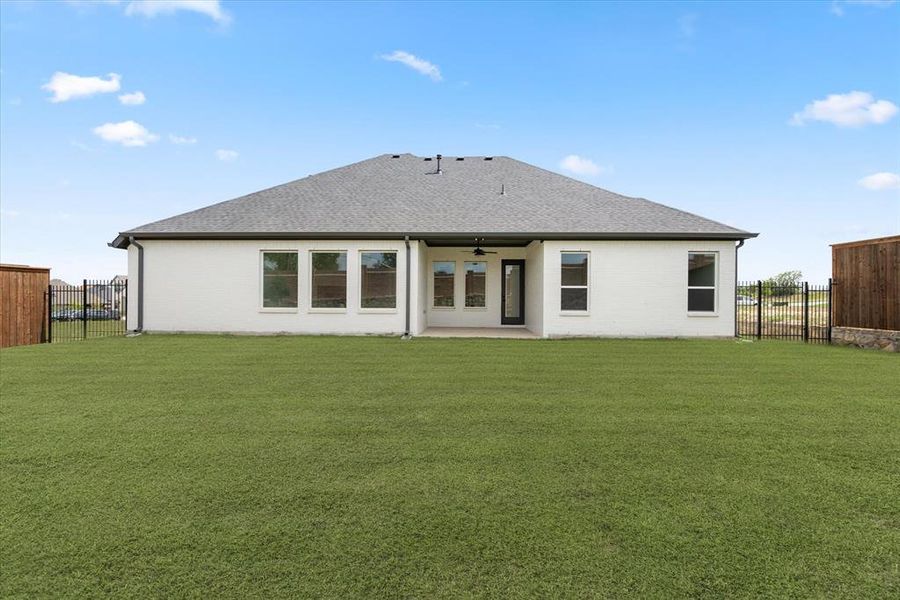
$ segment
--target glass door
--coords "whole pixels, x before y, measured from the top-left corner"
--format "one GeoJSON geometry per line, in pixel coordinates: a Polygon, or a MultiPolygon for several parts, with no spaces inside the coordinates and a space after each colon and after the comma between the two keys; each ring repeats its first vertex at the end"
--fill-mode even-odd
{"type": "Polygon", "coordinates": [[[501,298],[501,325],[524,325],[524,274],[525,260],[501,260],[502,269],[501,298]]]}

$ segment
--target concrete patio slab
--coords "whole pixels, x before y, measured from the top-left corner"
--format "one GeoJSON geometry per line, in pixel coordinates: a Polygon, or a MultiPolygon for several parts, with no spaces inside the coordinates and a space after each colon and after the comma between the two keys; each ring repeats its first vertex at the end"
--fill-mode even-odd
{"type": "Polygon", "coordinates": [[[491,328],[468,328],[446,327],[429,327],[422,333],[418,337],[432,337],[449,338],[453,337],[466,338],[494,338],[517,339],[541,339],[537,335],[525,328],[521,327],[491,328]]]}

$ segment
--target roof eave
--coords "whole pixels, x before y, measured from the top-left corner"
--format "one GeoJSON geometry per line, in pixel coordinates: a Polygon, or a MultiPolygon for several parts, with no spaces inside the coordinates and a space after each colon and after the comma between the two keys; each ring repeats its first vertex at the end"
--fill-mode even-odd
{"type": "Polygon", "coordinates": [[[312,239],[316,240],[333,239],[403,239],[407,236],[411,239],[440,239],[479,238],[561,240],[743,240],[758,237],[758,233],[740,231],[728,232],[527,232],[486,232],[482,231],[456,232],[139,232],[121,232],[108,246],[123,249],[128,247],[130,238],[153,240],[239,240],[256,239],[265,240],[288,239],[312,239]]]}
{"type": "Polygon", "coordinates": [[[110,247],[120,249],[126,249],[129,245],[129,239],[127,235],[123,233],[119,233],[113,241],[106,244],[110,247]]]}

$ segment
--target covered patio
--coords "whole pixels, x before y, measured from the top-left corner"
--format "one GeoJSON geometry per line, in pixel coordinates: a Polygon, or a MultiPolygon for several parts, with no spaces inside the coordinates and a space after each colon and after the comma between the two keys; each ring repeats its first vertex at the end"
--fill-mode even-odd
{"type": "Polygon", "coordinates": [[[534,239],[506,239],[495,236],[487,239],[474,236],[470,238],[421,240],[418,247],[418,268],[420,329],[418,335],[430,337],[541,338],[539,319],[542,309],[542,242],[534,239]]]}

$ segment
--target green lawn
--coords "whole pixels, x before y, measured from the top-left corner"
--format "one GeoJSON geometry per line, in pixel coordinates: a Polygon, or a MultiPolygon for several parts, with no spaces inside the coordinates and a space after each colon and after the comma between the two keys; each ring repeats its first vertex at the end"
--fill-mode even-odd
{"type": "Polygon", "coordinates": [[[900,355],[786,342],[569,340],[565,341],[270,337],[141,336],[9,349],[0,353],[2,413],[0,435],[0,596],[235,597],[612,597],[785,597],[898,598],[900,590],[900,355]]]}

